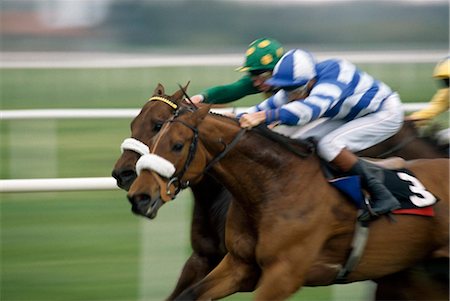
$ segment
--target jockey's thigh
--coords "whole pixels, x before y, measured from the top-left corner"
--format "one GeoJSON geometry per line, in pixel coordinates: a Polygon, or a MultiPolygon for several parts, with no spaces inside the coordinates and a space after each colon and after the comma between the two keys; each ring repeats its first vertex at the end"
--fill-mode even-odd
{"type": "Polygon", "coordinates": [[[321,118],[304,125],[298,126],[294,126],[280,125],[275,127],[274,131],[294,139],[304,139],[313,137],[317,140],[324,136],[324,134],[328,132],[332,129],[334,129],[338,126],[342,125],[345,121],[337,120],[331,120],[328,118],[321,118]]]}
{"type": "Polygon", "coordinates": [[[345,148],[353,152],[360,151],[373,146],[389,138],[399,131],[402,125],[404,117],[403,111],[400,100],[397,94],[393,94],[384,101],[379,111],[355,119],[347,122],[327,133],[319,140],[317,147],[318,154],[327,161],[331,161],[345,148]]]}

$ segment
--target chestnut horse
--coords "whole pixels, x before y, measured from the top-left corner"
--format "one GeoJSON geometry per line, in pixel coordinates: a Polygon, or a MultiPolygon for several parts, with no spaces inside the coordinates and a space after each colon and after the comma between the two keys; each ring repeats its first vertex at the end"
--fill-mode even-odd
{"type": "MultiPolygon", "coordinates": [[[[217,267],[201,281],[183,292],[177,299],[182,300],[213,299],[224,297],[235,292],[252,290],[258,285],[255,300],[284,300],[304,285],[332,285],[340,266],[344,263],[350,247],[356,214],[356,210],[343,195],[330,186],[322,173],[318,157],[313,152],[304,158],[300,158],[280,145],[252,131],[244,132],[236,121],[223,116],[208,114],[208,106],[192,112],[187,110],[166,124],[153,142],[151,153],[142,157],[137,164],[140,173],[130,188],[128,195],[136,213],[146,216],[152,215],[152,208],[159,207],[168,192],[178,191],[177,186],[199,181],[207,169],[237,198],[231,204],[227,215],[226,236],[227,254],[217,267]],[[179,177],[177,181],[173,181],[173,173],[179,177]]],[[[448,159],[410,161],[407,166],[417,177],[440,201],[435,205],[436,217],[398,216],[395,224],[386,219],[379,219],[373,222],[367,246],[360,262],[347,278],[349,282],[387,277],[429,258],[448,258],[448,196],[449,164],[448,159]]]]}
{"type": "MultiPolygon", "coordinates": [[[[194,207],[191,231],[191,241],[193,252],[185,264],[176,287],[167,299],[171,300],[185,289],[201,279],[215,267],[226,254],[226,249],[224,245],[224,234],[225,218],[232,195],[220,184],[210,176],[205,175],[201,181],[191,186],[194,197],[194,207]]],[[[399,155],[407,159],[411,159],[423,157],[444,157],[444,153],[440,152],[436,145],[418,136],[412,124],[407,124],[397,135],[374,147],[365,151],[363,155],[373,157],[387,156],[393,154],[399,155]]],[[[147,142],[158,132],[164,121],[173,115],[175,108],[169,104],[162,101],[149,101],[142,110],[140,115],[132,124],[132,136],[147,142]]],[[[112,174],[117,180],[118,186],[127,191],[136,177],[135,164],[141,154],[134,151],[125,149],[123,153],[116,163],[112,174]]],[[[159,84],[155,90],[153,96],[169,100],[178,108],[184,95],[181,89],[172,95],[165,94],[164,87],[159,84]]],[[[377,294],[381,299],[387,296],[392,299],[390,292],[395,291],[398,296],[404,295],[400,289],[405,283],[401,282],[395,285],[395,290],[379,286],[377,294]]],[[[431,290],[433,285],[425,284],[422,278],[416,287],[421,285],[431,290]]],[[[399,275],[398,279],[406,279],[405,275],[399,275]]],[[[392,278],[387,283],[394,283],[392,278]]],[[[411,293],[411,288],[406,289],[411,293]]],[[[398,300],[403,299],[396,296],[398,300]]]]}

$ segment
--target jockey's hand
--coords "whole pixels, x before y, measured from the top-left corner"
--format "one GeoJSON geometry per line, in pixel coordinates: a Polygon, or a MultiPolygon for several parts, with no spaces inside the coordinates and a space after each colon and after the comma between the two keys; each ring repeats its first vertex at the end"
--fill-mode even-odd
{"type": "Polygon", "coordinates": [[[239,120],[241,127],[246,128],[251,128],[256,126],[266,121],[266,116],[265,111],[260,111],[254,113],[246,114],[242,115],[239,120]]]}
{"type": "MultiPolygon", "coordinates": [[[[195,104],[201,103],[204,99],[204,96],[199,94],[198,95],[194,95],[190,97],[191,101],[195,104]]],[[[188,100],[185,101],[189,102],[188,100]]]]}

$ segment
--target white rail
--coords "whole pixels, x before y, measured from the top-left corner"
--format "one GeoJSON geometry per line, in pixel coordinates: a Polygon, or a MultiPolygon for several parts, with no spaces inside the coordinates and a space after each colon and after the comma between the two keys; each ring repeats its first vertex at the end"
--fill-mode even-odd
{"type": "Polygon", "coordinates": [[[139,109],[35,109],[31,110],[4,110],[0,111],[0,120],[30,119],[68,119],[72,118],[81,119],[88,119],[111,118],[131,118],[135,116],[139,113],[139,109]]]}
{"type": "Polygon", "coordinates": [[[102,190],[112,190],[119,189],[114,178],[110,177],[88,177],[84,178],[58,178],[36,179],[18,179],[0,180],[0,192],[43,192],[70,191],[79,191],[102,190]]]}
{"type": "MultiPolygon", "coordinates": [[[[82,119],[115,118],[133,118],[139,113],[139,109],[127,108],[122,109],[47,109],[25,110],[0,110],[0,120],[31,119],[70,119],[73,118],[82,119]]],[[[402,105],[406,112],[410,112],[418,110],[427,105],[427,103],[406,103],[402,105]]],[[[227,112],[244,112],[248,107],[239,107],[235,108],[221,108],[213,109],[214,112],[222,113],[227,112]]]]}
{"type": "MultiPolygon", "coordinates": [[[[118,189],[115,180],[109,177],[90,177],[85,178],[59,178],[37,179],[4,179],[0,180],[0,193],[29,192],[71,191],[111,190],[118,189]]],[[[138,114],[139,109],[49,109],[47,110],[6,110],[0,111],[0,120],[40,119],[96,118],[132,118],[138,114]]],[[[404,104],[405,111],[414,111],[424,107],[427,103],[413,103],[409,104],[404,104]]],[[[222,113],[225,112],[242,112],[248,108],[243,107],[238,108],[228,108],[214,109],[214,111],[222,113]]]]}
{"type": "MultiPolygon", "coordinates": [[[[3,52],[0,61],[0,68],[72,68],[76,69],[83,68],[128,68],[186,66],[238,66],[242,63],[243,57],[242,53],[236,54],[208,54],[176,55],[140,54],[112,53],[95,53],[51,52],[45,53],[23,52],[18,53],[10,52],[3,52]]],[[[449,54],[444,50],[431,50],[408,50],[386,51],[354,51],[332,52],[313,52],[319,60],[337,57],[349,60],[355,63],[435,63],[449,54]]]]}

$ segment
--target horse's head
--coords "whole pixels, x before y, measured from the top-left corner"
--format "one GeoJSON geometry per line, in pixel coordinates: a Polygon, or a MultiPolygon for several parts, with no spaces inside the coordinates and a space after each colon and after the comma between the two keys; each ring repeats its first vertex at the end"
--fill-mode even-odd
{"type": "MultiPolygon", "coordinates": [[[[199,110],[190,111],[184,107],[179,115],[172,118],[165,124],[158,135],[153,139],[150,154],[142,156],[136,164],[137,177],[129,189],[128,198],[132,205],[133,212],[153,219],[162,204],[174,198],[181,189],[200,180],[209,163],[214,162],[205,147],[204,140],[206,135],[213,136],[217,134],[216,130],[209,128],[204,128],[200,131],[199,126],[205,118],[209,110],[209,106],[202,106],[199,110]]],[[[221,139],[213,146],[220,152],[226,147],[221,139]]],[[[235,123],[236,128],[240,127],[235,123]]]]}
{"type": "Polygon", "coordinates": [[[116,162],[113,170],[112,175],[116,180],[119,187],[127,191],[136,177],[135,165],[140,156],[149,152],[148,147],[150,141],[160,130],[164,122],[171,117],[181,104],[183,97],[183,89],[178,90],[172,95],[166,95],[164,87],[159,83],[148,101],[143,107],[138,115],[134,119],[131,124],[131,138],[125,139],[121,146],[122,154],[116,162]]]}

